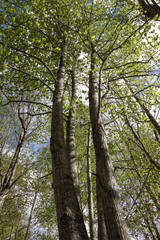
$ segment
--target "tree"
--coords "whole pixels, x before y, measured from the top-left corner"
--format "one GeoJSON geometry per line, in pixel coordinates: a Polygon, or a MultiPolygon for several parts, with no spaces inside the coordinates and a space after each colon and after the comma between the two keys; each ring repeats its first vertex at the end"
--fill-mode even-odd
{"type": "MultiPolygon", "coordinates": [[[[129,235],[128,235],[124,221],[122,215],[121,217],[122,212],[119,205],[118,200],[119,199],[116,184],[114,177],[114,173],[112,164],[108,149],[107,141],[103,122],[102,117],[100,111],[98,97],[98,82],[96,78],[95,69],[96,67],[95,54],[96,53],[92,52],[91,59],[91,68],[89,90],[90,108],[90,112],[92,128],[93,139],[96,157],[96,164],[97,168],[96,172],[97,182],[97,190],[99,189],[97,197],[97,202],[101,201],[102,209],[98,209],[98,211],[103,211],[103,216],[107,233],[107,239],[129,239],[129,235]]],[[[99,235],[100,240],[100,236],[105,239],[106,237],[102,231],[99,235]]],[[[99,213],[100,218],[102,213],[99,213]]]]}
{"type": "MultiPolygon", "coordinates": [[[[123,216],[119,201],[119,196],[115,181],[113,164],[110,155],[115,147],[108,148],[107,137],[115,129],[112,125],[112,120],[115,124],[118,117],[118,128],[119,126],[117,145],[122,148],[124,156],[136,158],[136,152],[127,147],[129,142],[131,146],[138,146],[139,156],[144,154],[146,159],[152,164],[156,162],[147,147],[147,140],[143,136],[143,130],[147,125],[135,128],[137,123],[134,117],[142,117],[141,111],[145,111],[147,118],[151,120],[151,110],[148,105],[143,105],[141,96],[137,96],[134,85],[138,88],[144,78],[148,77],[150,82],[157,74],[151,72],[155,62],[153,58],[156,51],[156,43],[152,40],[152,44],[146,43],[145,35],[152,24],[147,19],[144,23],[130,2],[116,1],[73,1],[69,0],[62,2],[48,0],[29,2],[14,0],[2,4],[3,9],[2,14],[3,25],[1,26],[2,36],[0,41],[3,65],[1,69],[2,73],[1,88],[7,99],[7,103],[22,102],[36,106],[33,113],[24,112],[24,116],[37,117],[40,125],[49,113],[51,128],[50,134],[46,134],[49,139],[51,134],[50,145],[52,160],[53,185],[56,208],[59,239],[88,239],[84,218],[86,214],[83,210],[84,201],[81,204],[81,195],[79,191],[78,174],[76,160],[76,144],[81,141],[75,141],[76,131],[75,121],[88,123],[86,116],[80,117],[77,113],[76,105],[81,106],[83,112],[88,106],[88,99],[80,96],[80,88],[85,85],[87,90],[82,90],[84,94],[89,89],[89,103],[90,117],[96,161],[96,172],[94,176],[96,180],[96,191],[98,223],[98,239],[130,239],[123,216]],[[111,123],[109,128],[105,127],[108,119],[111,123]],[[129,133],[122,136],[121,129],[129,133]],[[84,122],[80,119],[76,120],[77,116],[86,120],[84,122]],[[123,147],[119,144],[120,139],[123,143],[123,147]],[[120,125],[122,120],[124,128],[120,125]],[[137,135],[140,130],[141,136],[137,135]],[[132,117],[131,109],[134,113],[132,117]]],[[[128,191],[128,199],[138,199],[139,207],[143,202],[134,188],[133,192],[128,191]]],[[[142,217],[148,228],[155,226],[156,220],[142,217]]],[[[139,185],[143,184],[143,173],[138,170],[137,179],[139,185]]],[[[154,117],[152,124],[155,128],[156,133],[151,135],[157,137],[158,120],[154,117]]],[[[125,179],[131,186],[133,175],[127,174],[125,179]]],[[[154,199],[155,195],[150,192],[151,186],[145,182],[143,186],[148,186],[149,195],[154,199]]],[[[144,211],[137,207],[141,216],[145,216],[144,211]]],[[[117,167],[126,167],[120,161],[117,167]]],[[[145,98],[148,102],[148,93],[144,91],[145,98]]],[[[145,177],[149,173],[145,170],[145,177]]],[[[109,147],[111,141],[108,137],[109,147]]],[[[156,140],[156,150],[158,141],[156,140]]],[[[152,235],[156,234],[152,230],[152,235]]]]}
{"type": "Polygon", "coordinates": [[[62,41],[61,54],[58,72],[57,73],[57,78],[55,84],[55,88],[53,98],[53,106],[51,130],[51,149],[53,168],[53,183],[55,195],[55,199],[57,211],[57,218],[59,230],[59,239],[88,239],[84,224],[83,219],[74,184],[75,180],[76,179],[72,179],[73,175],[73,171],[71,169],[69,163],[69,161],[71,165],[70,159],[67,158],[67,153],[65,145],[64,135],[63,120],[62,106],[63,90],[64,89],[63,84],[65,71],[67,48],[67,41],[65,36],[63,36],[62,41]]]}

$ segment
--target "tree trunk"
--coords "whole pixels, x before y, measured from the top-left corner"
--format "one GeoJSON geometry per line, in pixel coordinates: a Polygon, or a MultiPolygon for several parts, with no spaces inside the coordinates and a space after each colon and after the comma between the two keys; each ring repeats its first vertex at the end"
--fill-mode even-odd
{"type": "Polygon", "coordinates": [[[81,209],[80,191],[79,187],[78,174],[76,159],[75,140],[75,125],[76,117],[75,119],[76,103],[76,75],[76,59],[71,74],[71,80],[72,94],[70,103],[70,107],[68,116],[66,134],[66,144],[67,150],[68,162],[70,174],[72,178],[73,182],[76,192],[78,200],[81,209]]]}
{"type": "Polygon", "coordinates": [[[90,236],[90,240],[96,240],[96,231],[94,223],[94,216],[93,199],[93,191],[92,184],[91,167],[90,150],[91,145],[90,140],[91,142],[90,137],[90,127],[88,131],[87,142],[87,180],[88,196],[88,202],[89,218],[89,224],[90,236]]]}
{"type": "Polygon", "coordinates": [[[20,178],[19,177],[15,179],[14,178],[18,161],[19,159],[20,153],[24,143],[26,135],[26,132],[24,132],[20,135],[18,143],[13,156],[11,160],[10,164],[4,177],[2,176],[1,182],[0,185],[0,209],[2,208],[6,198],[9,194],[16,181],[20,178]]]}
{"type": "Polygon", "coordinates": [[[153,2],[151,3],[147,2],[149,1],[143,0],[138,0],[138,1],[144,12],[144,13],[148,18],[153,19],[156,15],[160,16],[160,6],[155,2],[157,1],[151,0],[153,2]]]}
{"type": "Polygon", "coordinates": [[[114,175],[113,167],[111,159],[109,153],[107,143],[106,135],[102,118],[99,107],[99,91],[98,84],[96,76],[96,63],[95,54],[92,50],[91,59],[91,67],[89,83],[89,100],[90,114],[92,129],[93,140],[96,158],[96,165],[97,189],[101,189],[100,190],[97,195],[98,207],[102,200],[102,207],[104,215],[104,219],[107,232],[107,238],[105,236],[100,239],[106,240],[129,240],[130,238],[124,221],[122,215],[122,211],[119,204],[119,200],[116,183],[114,175]]]}
{"type": "MultiPolygon", "coordinates": [[[[105,239],[103,240],[108,240],[107,230],[106,227],[104,213],[105,215],[103,208],[102,199],[101,195],[102,197],[102,190],[99,186],[98,182],[96,182],[96,186],[97,202],[97,206],[98,222],[98,240],[105,239]]],[[[98,172],[98,170],[95,171],[98,172]]]]}
{"type": "Polygon", "coordinates": [[[35,206],[36,202],[39,189],[35,192],[34,196],[31,208],[30,213],[28,220],[27,227],[26,226],[26,231],[24,240],[27,240],[29,237],[29,232],[31,224],[32,219],[35,206]]]}
{"type": "Polygon", "coordinates": [[[59,240],[88,240],[88,238],[83,219],[76,194],[76,192],[71,175],[69,170],[67,154],[65,141],[64,137],[63,118],[62,107],[63,85],[65,74],[66,57],[67,49],[66,39],[63,37],[61,51],[61,55],[57,77],[55,84],[55,88],[53,96],[53,107],[51,129],[51,140],[50,144],[52,157],[53,177],[53,185],[55,197],[57,217],[59,236],[59,240]]]}

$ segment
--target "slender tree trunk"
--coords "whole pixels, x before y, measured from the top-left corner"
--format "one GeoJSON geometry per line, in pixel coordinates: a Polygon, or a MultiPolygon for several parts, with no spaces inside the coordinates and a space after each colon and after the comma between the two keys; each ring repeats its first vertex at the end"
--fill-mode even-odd
{"type": "Polygon", "coordinates": [[[92,129],[93,140],[96,158],[96,165],[97,189],[101,189],[97,195],[97,201],[98,203],[102,201],[102,208],[103,210],[105,223],[107,231],[107,238],[105,236],[100,239],[107,240],[105,239],[112,240],[128,240],[130,239],[124,220],[122,216],[122,211],[119,204],[119,200],[115,178],[111,159],[109,154],[107,142],[106,135],[102,118],[99,107],[100,107],[99,101],[99,91],[98,84],[96,76],[96,60],[94,51],[92,51],[91,58],[91,67],[89,83],[89,100],[90,114],[92,129]]]}
{"type": "Polygon", "coordinates": [[[52,157],[53,175],[53,185],[55,197],[57,217],[58,226],[59,234],[59,240],[88,240],[88,238],[83,219],[82,213],[80,209],[75,189],[71,175],[69,170],[67,153],[66,149],[66,145],[64,137],[63,119],[62,106],[62,101],[65,72],[66,59],[67,47],[66,40],[67,39],[63,38],[61,50],[61,56],[59,66],[59,70],[57,74],[57,78],[55,84],[55,88],[53,98],[53,107],[51,129],[51,140],[50,144],[52,157]]]}
{"type": "Polygon", "coordinates": [[[18,162],[20,153],[25,140],[26,132],[25,132],[21,134],[18,142],[17,145],[14,155],[11,160],[10,164],[6,173],[4,177],[2,176],[1,182],[0,185],[0,208],[2,208],[6,198],[8,195],[12,187],[16,181],[17,180],[13,181],[15,173],[17,164],[18,162]]]}
{"type": "Polygon", "coordinates": [[[35,205],[36,202],[39,189],[35,192],[34,196],[31,208],[30,215],[29,215],[27,227],[24,240],[27,240],[29,237],[29,232],[31,224],[33,213],[35,205]]]}
{"type": "Polygon", "coordinates": [[[68,116],[66,134],[66,144],[67,148],[68,162],[70,174],[72,178],[73,182],[76,192],[78,200],[81,209],[80,191],[79,187],[78,172],[76,160],[75,140],[75,123],[76,119],[75,115],[76,109],[76,58],[75,61],[71,74],[71,80],[72,94],[70,103],[70,107],[68,116]]]}
{"type": "MultiPolygon", "coordinates": [[[[15,178],[15,174],[21,151],[25,142],[29,136],[27,134],[32,117],[29,116],[29,115],[21,117],[21,106],[19,103],[18,108],[18,117],[21,124],[22,129],[20,135],[19,133],[19,137],[17,145],[14,153],[7,170],[5,174],[2,174],[1,170],[0,173],[0,208],[2,208],[6,198],[10,192],[12,188],[15,184],[20,178],[23,174],[22,174],[15,178]]],[[[0,156],[0,169],[2,164],[3,149],[1,149],[0,156]]],[[[29,111],[29,105],[28,107],[28,113],[29,111]]]]}
{"type": "Polygon", "coordinates": [[[96,240],[96,230],[94,224],[94,216],[93,199],[93,192],[92,183],[91,166],[90,149],[91,145],[90,140],[91,142],[90,135],[90,127],[88,131],[87,142],[87,179],[88,195],[88,201],[89,217],[89,224],[90,236],[90,240],[96,240]]]}

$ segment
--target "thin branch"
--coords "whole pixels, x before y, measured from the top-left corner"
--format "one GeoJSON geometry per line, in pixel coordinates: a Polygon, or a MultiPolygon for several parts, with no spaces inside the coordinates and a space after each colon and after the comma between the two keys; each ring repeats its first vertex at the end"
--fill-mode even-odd
{"type": "Polygon", "coordinates": [[[145,179],[139,190],[139,194],[138,192],[137,196],[134,201],[131,207],[130,206],[130,210],[128,214],[125,218],[125,220],[127,220],[129,216],[130,215],[132,210],[136,204],[137,202],[137,201],[142,193],[146,184],[147,184],[147,181],[149,177],[150,171],[152,169],[150,169],[147,174],[145,179]]]}
{"type": "Polygon", "coordinates": [[[135,77],[134,78],[142,77],[146,77],[149,76],[147,77],[152,76],[158,76],[155,74],[138,74],[140,75],[136,74],[138,75],[132,75],[124,76],[120,76],[116,78],[109,79],[110,82],[116,81],[122,79],[131,78],[135,77]]]}
{"type": "Polygon", "coordinates": [[[52,93],[53,91],[53,90],[48,84],[47,85],[45,81],[40,78],[33,75],[32,74],[25,71],[21,69],[14,67],[10,65],[6,65],[8,66],[14,70],[19,72],[24,73],[24,74],[34,78],[37,80],[38,80],[44,84],[52,93]]]}
{"type": "Polygon", "coordinates": [[[51,172],[47,174],[40,177],[39,179],[45,178],[51,175],[52,175],[53,172],[51,172]]]}
{"type": "Polygon", "coordinates": [[[8,97],[6,98],[10,101],[6,102],[8,103],[2,104],[0,106],[1,107],[5,106],[11,103],[21,103],[21,102],[34,104],[39,105],[45,106],[46,107],[50,109],[52,109],[52,107],[46,104],[38,102],[26,100],[14,100],[8,98],[8,97]]]}
{"type": "Polygon", "coordinates": [[[129,121],[126,115],[125,114],[124,112],[125,118],[126,124],[127,124],[131,131],[134,137],[137,142],[137,143],[144,153],[145,153],[149,160],[151,164],[153,164],[159,171],[160,169],[160,164],[154,160],[152,158],[150,154],[145,147],[145,146],[137,134],[134,130],[129,121]]]}
{"type": "Polygon", "coordinates": [[[128,170],[134,170],[135,172],[135,168],[131,167],[118,166],[114,166],[114,173],[117,169],[128,170]]]}
{"type": "MultiPolygon", "coordinates": [[[[137,33],[140,29],[144,27],[144,25],[149,21],[145,21],[144,23],[133,32],[118,46],[114,48],[111,49],[111,48],[108,50],[106,50],[108,51],[103,54],[106,55],[107,55],[105,59],[107,59],[108,55],[109,55],[116,50],[117,50],[127,43],[127,41],[137,33]]],[[[113,45],[112,46],[113,48],[113,45]]]]}
{"type": "Polygon", "coordinates": [[[48,112],[38,113],[33,114],[28,112],[22,112],[19,114],[26,114],[33,117],[36,116],[38,116],[47,114],[51,114],[53,112],[49,111],[48,112]]]}
{"type": "Polygon", "coordinates": [[[10,48],[14,50],[22,53],[25,54],[25,55],[37,60],[41,63],[42,63],[42,65],[46,68],[53,78],[55,80],[56,80],[54,75],[52,71],[51,70],[42,59],[30,53],[26,52],[26,51],[21,49],[21,48],[16,47],[9,44],[4,43],[0,41],[0,45],[1,44],[5,47],[6,47],[10,48]]]}
{"type": "Polygon", "coordinates": [[[128,62],[124,64],[118,65],[116,67],[116,65],[109,67],[103,69],[103,71],[107,71],[112,69],[124,67],[130,65],[141,64],[145,64],[149,63],[152,58],[152,57],[147,60],[145,61],[138,61],[128,62]]]}

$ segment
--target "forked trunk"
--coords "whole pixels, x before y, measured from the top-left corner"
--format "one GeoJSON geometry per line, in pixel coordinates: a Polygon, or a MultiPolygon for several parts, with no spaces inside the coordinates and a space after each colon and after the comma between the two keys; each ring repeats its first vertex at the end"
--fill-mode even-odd
{"type": "MultiPolygon", "coordinates": [[[[107,142],[106,135],[102,118],[99,107],[99,91],[98,84],[96,76],[96,60],[94,50],[91,55],[91,67],[89,83],[89,100],[90,114],[92,129],[93,140],[96,158],[96,166],[97,188],[99,191],[97,195],[98,208],[100,204],[102,204],[103,211],[105,224],[107,233],[107,237],[105,236],[98,240],[129,240],[130,238],[124,221],[122,215],[122,211],[119,204],[118,194],[114,174],[112,162],[109,154],[107,142]]],[[[102,211],[98,209],[98,217],[101,217],[100,212],[102,211]]]]}
{"type": "Polygon", "coordinates": [[[67,46],[65,37],[62,42],[60,63],[59,66],[59,70],[57,74],[57,78],[55,84],[55,88],[53,98],[53,107],[51,129],[51,140],[50,144],[52,157],[53,175],[53,185],[55,197],[57,217],[59,236],[59,240],[88,240],[88,238],[84,223],[82,214],[81,212],[76,194],[76,192],[71,175],[69,169],[67,156],[66,145],[64,137],[63,120],[62,106],[63,86],[65,71],[66,58],[67,46]]]}

